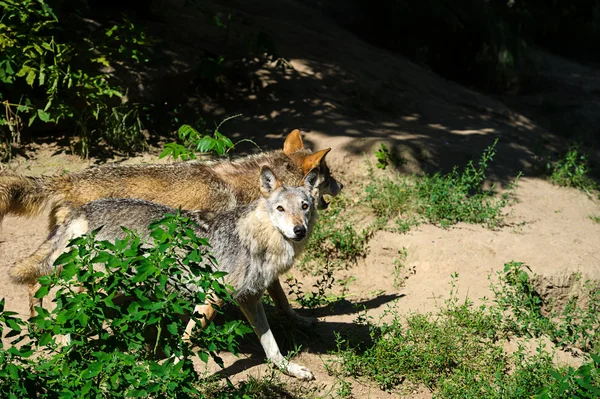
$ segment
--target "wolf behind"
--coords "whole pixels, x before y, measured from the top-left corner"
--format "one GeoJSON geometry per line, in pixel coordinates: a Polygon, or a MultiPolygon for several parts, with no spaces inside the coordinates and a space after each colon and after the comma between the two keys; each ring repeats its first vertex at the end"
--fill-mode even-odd
{"type": "MultiPolygon", "coordinates": [[[[307,368],[287,361],[281,354],[271,331],[262,306],[261,298],[265,290],[278,280],[279,275],[290,269],[296,256],[302,251],[316,219],[313,196],[317,188],[319,172],[317,167],[306,175],[300,187],[283,187],[274,173],[266,165],[260,170],[260,198],[249,204],[218,212],[182,211],[183,215],[189,217],[197,224],[196,233],[199,237],[206,237],[212,247],[212,252],[218,263],[217,268],[228,273],[227,282],[235,288],[234,296],[260,340],[268,359],[289,375],[302,379],[312,379],[313,375],[307,368]]],[[[31,257],[39,262],[30,266],[40,276],[55,272],[54,262],[66,249],[69,240],[102,226],[97,236],[99,240],[114,240],[123,236],[122,226],[147,234],[147,227],[151,222],[162,218],[165,213],[176,213],[175,209],[147,201],[134,199],[101,199],[86,204],[71,213],[63,223],[57,225],[55,230],[41,246],[43,256],[31,257]]],[[[186,330],[187,335],[193,327],[192,321],[186,330]]]]}
{"type": "MultiPolygon", "coordinates": [[[[50,207],[49,230],[63,222],[74,208],[101,198],[135,198],[151,201],[174,208],[216,211],[230,209],[238,205],[247,204],[261,196],[257,183],[262,165],[267,165],[285,185],[296,186],[310,170],[318,167],[319,173],[315,196],[317,210],[328,207],[323,195],[337,196],[343,187],[332,175],[325,161],[329,148],[313,153],[304,147],[300,132],[297,128],[287,136],[282,149],[242,158],[235,161],[201,162],[196,161],[182,162],[166,165],[137,165],[103,166],[61,176],[39,177],[30,177],[8,174],[0,174],[0,222],[5,214],[33,216],[45,208],[50,207]]],[[[15,283],[28,285],[31,316],[35,315],[34,306],[42,304],[33,298],[36,289],[38,273],[29,266],[37,263],[46,256],[41,246],[36,253],[15,264],[8,273],[15,283]]],[[[301,317],[291,308],[278,279],[268,290],[278,308],[289,317],[305,325],[309,321],[301,317]]]]}
{"type": "Polygon", "coordinates": [[[50,208],[49,230],[66,218],[71,209],[100,198],[133,198],[144,199],[175,208],[216,211],[230,209],[239,204],[246,204],[258,198],[260,193],[255,183],[258,178],[261,165],[268,165],[284,184],[295,185],[315,166],[320,166],[322,179],[319,185],[317,208],[323,210],[327,205],[323,198],[324,194],[336,196],[343,186],[331,176],[324,157],[332,148],[328,148],[314,153],[304,147],[300,132],[297,128],[287,136],[283,149],[245,157],[234,161],[221,161],[211,162],[191,161],[162,165],[136,165],[102,166],[60,176],[29,177],[12,174],[0,174],[0,222],[6,214],[29,217],[37,215],[46,207],[50,208]]]}

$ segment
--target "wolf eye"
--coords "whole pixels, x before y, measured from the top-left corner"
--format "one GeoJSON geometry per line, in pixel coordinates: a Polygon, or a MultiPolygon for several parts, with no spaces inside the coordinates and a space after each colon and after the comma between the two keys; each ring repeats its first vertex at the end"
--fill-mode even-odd
{"type": "Polygon", "coordinates": [[[304,210],[308,209],[308,204],[304,203],[302,206],[303,211],[304,210]]]}
{"type": "Polygon", "coordinates": [[[282,206],[278,206],[276,209],[280,212],[284,212],[284,208],[282,206]]]}

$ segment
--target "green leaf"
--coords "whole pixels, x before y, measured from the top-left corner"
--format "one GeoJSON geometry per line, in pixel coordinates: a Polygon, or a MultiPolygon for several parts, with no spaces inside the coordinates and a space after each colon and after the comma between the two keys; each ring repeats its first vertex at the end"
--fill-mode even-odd
{"type": "Polygon", "coordinates": [[[44,346],[48,344],[52,339],[52,335],[50,332],[46,332],[40,337],[39,341],[39,345],[42,346],[44,346]]]}
{"type": "Polygon", "coordinates": [[[103,367],[103,363],[101,362],[94,362],[89,365],[87,370],[83,373],[82,378],[85,379],[90,379],[97,376],[101,372],[103,367]]]}
{"type": "Polygon", "coordinates": [[[44,122],[49,122],[50,120],[50,114],[47,112],[41,109],[38,109],[37,112],[40,119],[41,120],[44,122]]]}
{"type": "Polygon", "coordinates": [[[18,381],[19,377],[19,371],[17,367],[13,364],[9,364],[7,367],[11,378],[16,381],[18,381]]]}
{"type": "Polygon", "coordinates": [[[81,393],[82,395],[86,395],[90,390],[94,381],[92,380],[88,380],[81,389],[81,393]]]}
{"type": "Polygon", "coordinates": [[[170,333],[174,335],[178,334],[178,326],[175,322],[168,325],[167,328],[170,333]]]}
{"type": "Polygon", "coordinates": [[[13,75],[14,73],[14,71],[11,65],[11,64],[10,60],[6,60],[6,63],[4,63],[4,69],[5,73],[9,75],[13,75]]]}
{"type": "Polygon", "coordinates": [[[204,153],[206,153],[213,149],[216,141],[212,138],[208,136],[205,136],[197,142],[197,148],[196,146],[197,151],[204,153]]]}
{"type": "Polygon", "coordinates": [[[207,363],[209,359],[209,357],[208,353],[202,350],[201,349],[198,353],[199,358],[205,363],[207,363]]]}
{"type": "Polygon", "coordinates": [[[186,139],[186,138],[199,135],[198,131],[196,130],[192,127],[190,125],[184,124],[178,130],[178,134],[181,139],[186,139]]]}
{"type": "Polygon", "coordinates": [[[35,80],[36,75],[36,71],[30,68],[26,78],[26,81],[28,85],[33,86],[33,84],[35,80]]]}
{"type": "Polygon", "coordinates": [[[34,296],[36,298],[42,298],[46,296],[49,292],[50,286],[44,285],[37,290],[34,296]]]}

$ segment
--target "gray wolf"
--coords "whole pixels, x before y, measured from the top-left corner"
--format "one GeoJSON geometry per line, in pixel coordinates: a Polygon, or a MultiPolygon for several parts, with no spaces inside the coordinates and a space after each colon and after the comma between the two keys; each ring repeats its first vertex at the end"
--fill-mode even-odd
{"type": "MultiPolygon", "coordinates": [[[[33,216],[46,207],[50,209],[49,230],[65,220],[73,208],[101,198],[133,198],[142,199],[175,208],[215,211],[230,209],[238,205],[247,204],[261,196],[257,183],[262,165],[268,165],[284,185],[297,185],[307,173],[315,167],[319,168],[318,189],[315,197],[317,209],[325,209],[327,205],[324,195],[337,196],[343,186],[332,175],[324,159],[331,147],[313,153],[304,147],[300,132],[297,128],[287,136],[282,149],[242,158],[232,161],[203,162],[193,161],[162,165],[143,165],[103,166],[61,176],[29,177],[11,174],[0,174],[0,222],[6,214],[33,216]]],[[[37,286],[37,272],[27,267],[40,261],[40,256],[46,256],[38,250],[32,257],[16,263],[9,273],[14,282],[29,285],[30,314],[35,315],[34,306],[41,303],[33,297],[37,286]]],[[[291,318],[304,324],[316,321],[302,318],[291,308],[279,281],[275,280],[268,291],[278,308],[291,318]]]]}
{"type": "MultiPolygon", "coordinates": [[[[238,206],[229,210],[216,212],[182,211],[183,215],[188,217],[196,223],[196,234],[209,240],[211,251],[217,261],[216,269],[227,272],[226,282],[235,288],[234,297],[259,338],[268,359],[287,374],[302,379],[312,379],[313,375],[307,368],[288,361],[282,356],[268,324],[261,300],[263,293],[277,280],[279,275],[290,269],[296,257],[303,249],[317,217],[314,197],[318,184],[319,171],[316,167],[308,173],[299,186],[291,187],[283,186],[271,169],[264,165],[260,171],[260,198],[247,205],[238,206]]],[[[55,272],[54,263],[58,256],[65,251],[69,240],[103,226],[97,236],[99,240],[114,240],[124,235],[121,226],[148,235],[147,227],[153,221],[160,219],[167,213],[176,213],[175,209],[144,200],[132,199],[101,199],[86,204],[72,211],[41,246],[43,256],[33,257],[38,263],[30,265],[39,276],[55,272]]],[[[186,329],[186,336],[191,333],[194,323],[192,318],[186,329]]],[[[202,314],[203,307],[196,307],[195,312],[202,314]]],[[[213,316],[210,311],[205,318],[213,316]]]]}

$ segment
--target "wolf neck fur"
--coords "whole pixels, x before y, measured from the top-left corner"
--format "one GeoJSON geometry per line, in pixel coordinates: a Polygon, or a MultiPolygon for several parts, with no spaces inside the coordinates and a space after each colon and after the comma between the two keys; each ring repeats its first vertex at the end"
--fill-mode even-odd
{"type": "Polygon", "coordinates": [[[277,278],[279,274],[283,273],[291,268],[295,255],[295,248],[293,242],[282,234],[272,223],[266,208],[266,200],[258,199],[255,207],[238,221],[236,228],[241,243],[250,256],[250,267],[262,269],[260,274],[265,278],[264,283],[268,285],[277,278]]]}

